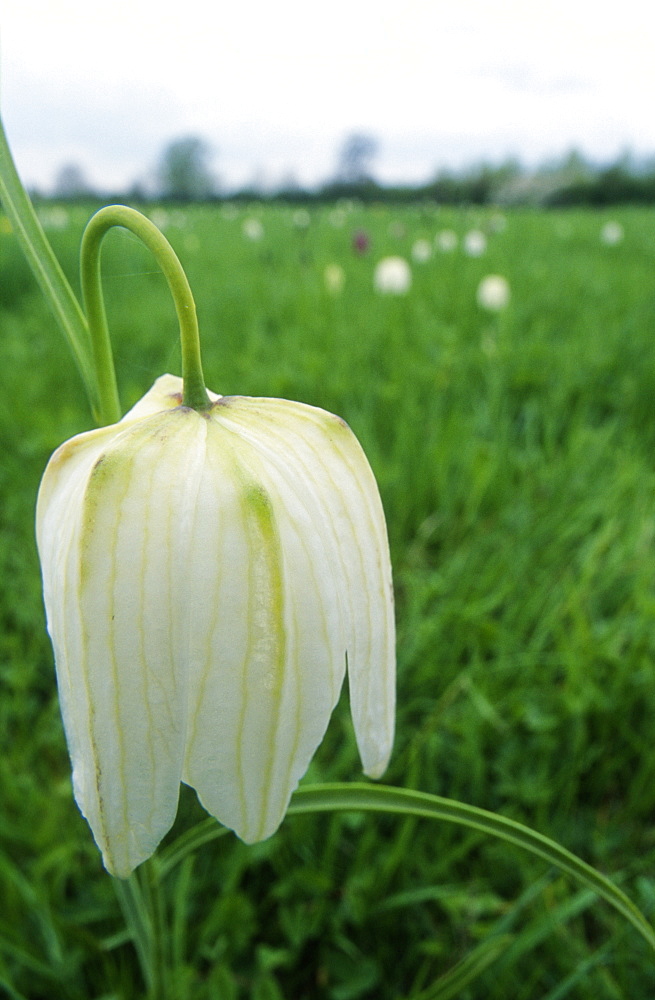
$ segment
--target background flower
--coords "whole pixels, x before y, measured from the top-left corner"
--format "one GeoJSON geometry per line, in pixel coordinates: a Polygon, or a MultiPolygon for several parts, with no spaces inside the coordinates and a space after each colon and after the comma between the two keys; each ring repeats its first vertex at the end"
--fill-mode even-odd
{"type": "Polygon", "coordinates": [[[343,267],[336,263],[329,263],[324,270],[324,281],[326,289],[333,294],[339,294],[343,289],[345,281],[345,273],[343,267]]]}
{"type": "Polygon", "coordinates": [[[480,256],[485,253],[487,246],[487,240],[485,234],[480,230],[474,229],[466,233],[463,244],[465,253],[469,256],[474,257],[480,256]]]}
{"type": "Polygon", "coordinates": [[[374,285],[377,291],[384,294],[394,294],[399,295],[407,293],[411,287],[412,277],[410,266],[404,258],[397,256],[390,256],[380,260],[376,266],[374,276],[374,285]]]}
{"type": "Polygon", "coordinates": [[[435,244],[438,249],[443,252],[451,252],[456,249],[458,242],[457,234],[451,229],[445,229],[438,232],[435,238],[435,244]]]}
{"type": "Polygon", "coordinates": [[[352,238],[352,246],[354,251],[358,254],[363,255],[368,251],[370,244],[370,237],[367,231],[360,229],[355,231],[352,238]]]}
{"type": "Polygon", "coordinates": [[[424,238],[420,238],[414,242],[411,253],[412,259],[418,263],[424,263],[432,256],[432,248],[430,242],[424,238]]]}
{"type": "Polygon", "coordinates": [[[243,221],[242,230],[244,236],[253,241],[261,240],[264,234],[264,230],[263,225],[260,220],[255,217],[248,217],[243,221]]]}
{"type": "Polygon", "coordinates": [[[601,241],[608,246],[612,246],[616,245],[622,241],[624,237],[624,230],[622,225],[618,221],[611,220],[604,224],[601,231],[601,241]]]}
{"type": "Polygon", "coordinates": [[[503,276],[495,274],[491,274],[484,277],[481,281],[478,286],[476,295],[478,304],[482,307],[490,311],[499,311],[505,308],[508,304],[510,300],[510,287],[508,282],[503,276]]]}

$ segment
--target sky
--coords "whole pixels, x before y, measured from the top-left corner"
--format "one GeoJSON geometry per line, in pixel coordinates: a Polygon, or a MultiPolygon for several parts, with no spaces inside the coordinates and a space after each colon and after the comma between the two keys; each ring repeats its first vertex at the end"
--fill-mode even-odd
{"type": "Polygon", "coordinates": [[[378,145],[371,172],[382,182],[421,183],[441,169],[517,158],[527,167],[563,156],[574,147],[595,162],[610,162],[627,151],[639,158],[655,156],[655,4],[634,0],[611,5],[603,0],[504,0],[492,3],[487,0],[335,0],[321,4],[307,0],[187,0],[174,4],[149,0],[5,0],[0,8],[0,110],[19,171],[26,185],[49,191],[63,165],[76,164],[94,188],[121,191],[137,181],[150,183],[165,145],[180,137],[199,136],[210,146],[212,167],[225,190],[253,182],[272,188],[292,178],[309,187],[333,177],[344,137],[357,131],[374,136],[378,145]]]}

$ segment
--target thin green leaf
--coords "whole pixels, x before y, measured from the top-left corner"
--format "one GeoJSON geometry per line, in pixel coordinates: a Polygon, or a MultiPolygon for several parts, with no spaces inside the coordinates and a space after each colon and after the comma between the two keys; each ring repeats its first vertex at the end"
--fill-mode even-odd
{"type": "Polygon", "coordinates": [[[481,975],[497,958],[506,949],[513,939],[513,935],[505,935],[498,937],[493,937],[483,942],[424,991],[412,998],[412,1000],[450,1000],[461,995],[461,991],[481,975]]]}
{"type": "Polygon", "coordinates": [[[156,857],[156,870],[160,880],[164,878],[191,853],[193,853],[205,844],[210,842],[229,833],[228,829],[222,826],[213,818],[209,818],[200,822],[195,826],[181,835],[169,846],[163,849],[156,857]]]}
{"type": "Polygon", "coordinates": [[[500,815],[459,802],[425,793],[379,785],[334,783],[318,786],[305,786],[294,794],[289,810],[289,814],[350,809],[421,816],[427,818],[452,822],[478,830],[518,846],[554,865],[597,893],[626,918],[655,950],[655,932],[632,901],[607,878],[591,866],[555,842],[523,825],[500,815]]]}
{"type": "Polygon", "coordinates": [[[5,978],[0,976],[0,988],[6,992],[7,1000],[29,1000],[24,994],[17,992],[5,978]]]}
{"type": "Polygon", "coordinates": [[[30,199],[21,182],[12,157],[2,122],[0,117],[0,200],[9,218],[25,256],[51,310],[67,340],[80,373],[92,407],[95,413],[97,402],[97,393],[91,358],[87,324],[81,308],[43,230],[30,199]]]}

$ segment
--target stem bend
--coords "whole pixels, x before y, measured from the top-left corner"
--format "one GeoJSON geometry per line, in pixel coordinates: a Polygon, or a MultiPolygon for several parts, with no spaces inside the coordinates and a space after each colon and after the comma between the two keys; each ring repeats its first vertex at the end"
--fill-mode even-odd
{"type": "Polygon", "coordinates": [[[211,405],[206,391],[202,369],[198,326],[195,304],[189,284],[179,259],[168,241],[152,222],[136,210],[120,205],[112,205],[101,209],[91,218],[82,237],[80,262],[82,294],[91,338],[93,361],[97,376],[101,416],[103,423],[113,423],[120,419],[121,414],[112,352],[105,311],[100,272],[100,249],[103,238],[112,227],[119,226],[127,229],[140,239],[154,256],[165,277],[174,300],[179,323],[182,354],[182,373],[184,385],[184,404],[200,411],[208,409],[211,405]]]}

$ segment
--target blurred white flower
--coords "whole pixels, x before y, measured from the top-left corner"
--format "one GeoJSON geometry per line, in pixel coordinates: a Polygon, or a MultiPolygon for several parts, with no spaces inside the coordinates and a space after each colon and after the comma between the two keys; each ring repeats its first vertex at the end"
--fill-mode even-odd
{"type": "Polygon", "coordinates": [[[149,218],[157,228],[163,231],[169,226],[170,219],[169,212],[163,208],[159,207],[151,210],[149,214],[149,218]]]}
{"type": "Polygon", "coordinates": [[[239,213],[238,207],[232,202],[227,201],[221,206],[221,214],[222,218],[228,221],[231,221],[237,218],[239,213]]]}
{"type": "Polygon", "coordinates": [[[153,209],[150,213],[150,220],[162,231],[171,227],[178,228],[184,228],[187,223],[187,214],[181,209],[168,210],[161,207],[153,209]]]}
{"type": "Polygon", "coordinates": [[[390,256],[380,260],[376,266],[374,276],[374,285],[377,291],[384,294],[404,294],[408,292],[411,286],[412,278],[410,266],[406,260],[398,256],[390,256]]]}
{"type": "Polygon", "coordinates": [[[413,260],[418,263],[424,263],[428,261],[432,254],[432,247],[430,243],[427,239],[421,238],[414,242],[411,253],[413,260]]]}
{"type": "Polygon", "coordinates": [[[487,246],[487,240],[485,234],[480,230],[475,229],[467,232],[464,238],[464,250],[467,255],[473,257],[481,256],[485,253],[487,246]]]}
{"type": "Polygon", "coordinates": [[[292,222],[295,227],[301,229],[307,228],[310,224],[311,219],[309,211],[305,208],[299,208],[294,211],[292,217],[292,222]]]}
{"type": "Polygon", "coordinates": [[[38,213],[39,220],[44,229],[55,230],[61,230],[67,227],[70,220],[70,216],[68,211],[64,206],[54,206],[41,208],[38,213]]]}
{"type": "Polygon", "coordinates": [[[488,331],[482,336],[480,345],[482,352],[489,358],[493,358],[497,353],[498,349],[496,340],[488,331]]]}
{"type": "Polygon", "coordinates": [[[108,871],[123,878],[153,853],[175,819],[181,780],[195,789],[206,810],[250,844],[270,836],[281,823],[291,796],[322,739],[347,670],[355,734],[365,774],[378,778],[387,766],[394,730],[395,654],[391,568],[384,515],[373,473],[358,442],[343,420],[323,410],[289,400],[210,395],[212,408],[202,413],[182,404],[182,379],[165,374],[118,424],[83,433],[62,445],[50,459],[39,490],[36,525],[48,626],[54,647],[61,706],[72,764],[75,799],[90,825],[108,871]]]}
{"type": "Polygon", "coordinates": [[[624,230],[622,225],[616,221],[609,221],[602,226],[601,235],[601,239],[603,243],[609,246],[613,246],[616,245],[622,241],[624,237],[624,230]]]}
{"type": "Polygon", "coordinates": [[[243,221],[242,230],[244,236],[253,241],[257,241],[261,240],[264,234],[264,230],[262,222],[257,217],[248,217],[243,221]]]}
{"type": "Polygon", "coordinates": [[[327,264],[324,270],[324,281],[326,289],[333,294],[338,294],[342,291],[345,281],[345,273],[343,267],[336,263],[327,264]]]}
{"type": "Polygon", "coordinates": [[[505,215],[500,212],[494,212],[490,218],[488,224],[489,230],[494,233],[502,233],[506,229],[507,221],[505,215]]]}
{"type": "Polygon", "coordinates": [[[500,275],[492,274],[484,277],[479,284],[476,295],[478,304],[482,307],[490,311],[499,311],[505,308],[508,304],[510,300],[510,289],[509,284],[505,278],[500,275]]]}
{"type": "Polygon", "coordinates": [[[457,234],[453,230],[445,229],[436,234],[435,240],[435,244],[440,251],[447,252],[451,252],[455,250],[458,244],[457,234]]]}
{"type": "Polygon", "coordinates": [[[347,211],[341,207],[337,207],[330,212],[329,219],[332,226],[336,228],[341,228],[344,226],[347,219],[347,211]]]}

